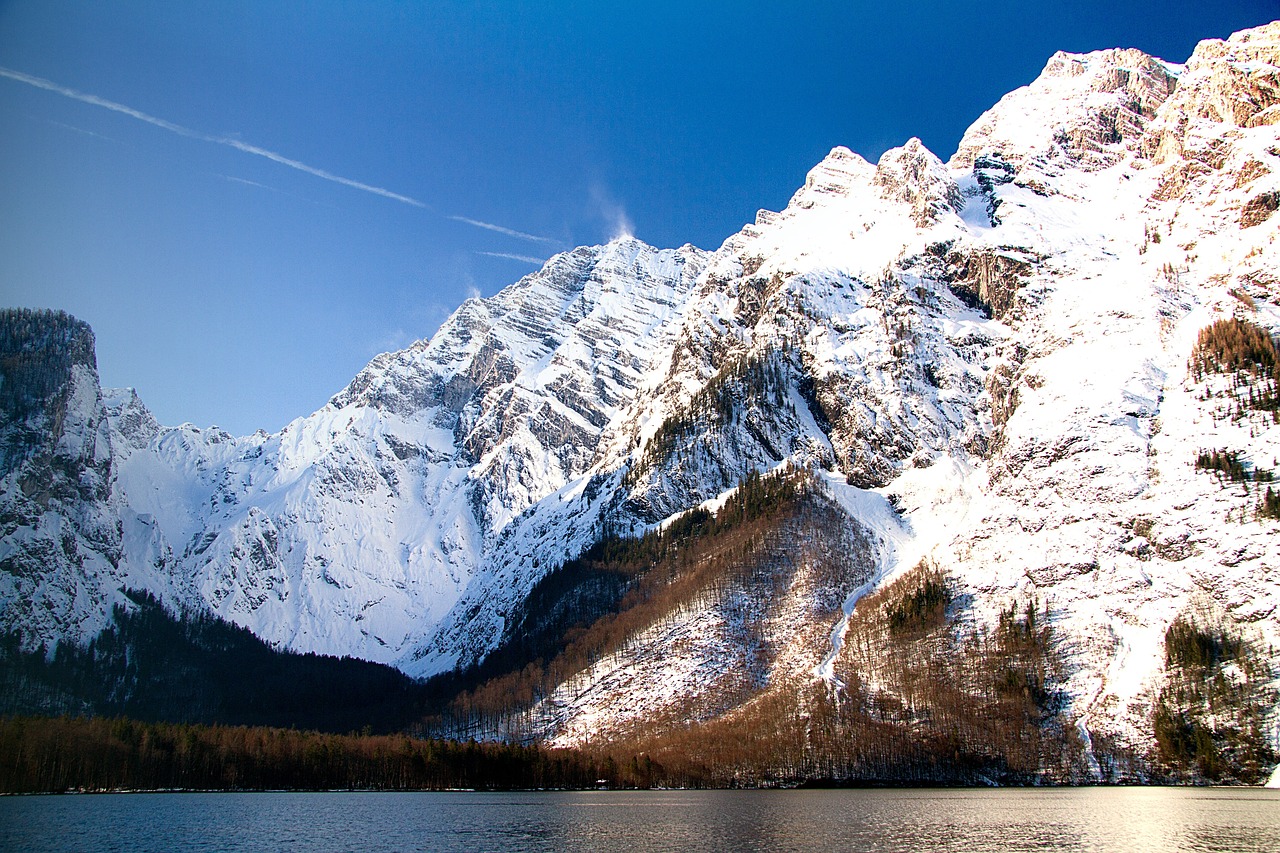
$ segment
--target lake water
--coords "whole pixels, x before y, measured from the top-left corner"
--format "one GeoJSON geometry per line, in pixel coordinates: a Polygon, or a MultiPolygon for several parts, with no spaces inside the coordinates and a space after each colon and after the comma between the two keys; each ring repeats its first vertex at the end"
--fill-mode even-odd
{"type": "Polygon", "coordinates": [[[1257,789],[1082,788],[1070,789],[763,791],[664,792],[116,794],[0,798],[0,851],[376,851],[453,850],[518,851],[765,850],[962,851],[966,853],[1059,850],[1086,851],[1280,851],[1280,791],[1257,789]]]}

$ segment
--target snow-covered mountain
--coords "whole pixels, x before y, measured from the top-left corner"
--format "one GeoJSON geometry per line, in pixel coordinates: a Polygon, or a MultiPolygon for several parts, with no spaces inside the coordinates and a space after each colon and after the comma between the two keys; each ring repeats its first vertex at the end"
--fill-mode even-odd
{"type": "Polygon", "coordinates": [[[493,298],[466,302],[432,339],[376,359],[322,410],[273,434],[235,438],[216,428],[159,428],[129,392],[97,392],[90,331],[71,321],[19,314],[12,322],[70,329],[90,342],[79,348],[72,393],[10,427],[38,436],[58,433],[58,446],[99,464],[100,502],[43,503],[20,486],[36,462],[13,459],[4,490],[14,529],[5,531],[6,621],[40,639],[66,637],[86,641],[103,628],[121,584],[153,591],[171,606],[206,608],[283,646],[391,662],[429,638],[489,558],[489,549],[517,514],[587,472],[604,426],[635,397],[706,259],[696,248],[662,252],[634,241],[568,252],[493,298]],[[106,562],[83,573],[48,559],[66,517],[77,517],[85,506],[119,519],[82,549],[106,562]]]}
{"type": "MultiPolygon", "coordinates": [[[[783,212],[764,211],[716,251],[655,249],[630,238],[562,254],[492,298],[467,301],[431,339],[377,358],[324,408],[272,435],[160,427],[131,392],[99,391],[88,328],[61,315],[10,312],[4,316],[0,591],[4,629],[22,631],[27,645],[94,637],[127,587],[149,590],[175,610],[210,610],[285,648],[366,657],[424,676],[479,660],[502,641],[511,616],[542,577],[607,534],[641,533],[697,505],[716,508],[749,473],[807,465],[842,518],[835,539],[788,556],[785,592],[752,593],[729,615],[723,596],[688,602],[561,687],[535,713],[541,734],[570,744],[605,736],[639,713],[659,714],[752,665],[745,643],[772,650],[754,680],[837,685],[858,601],[925,560],[946,574],[968,625],[994,625],[1012,600],[1047,604],[1069,712],[1085,745],[1098,739],[1140,753],[1150,749],[1152,703],[1167,681],[1166,631],[1179,616],[1228,624],[1280,668],[1280,527],[1260,492],[1280,453],[1273,380],[1264,363],[1205,370],[1202,330],[1223,319],[1276,336],[1280,327],[1280,22],[1201,44],[1182,67],[1128,49],[1053,56],[1036,81],[1009,94],[973,124],[947,163],[913,139],[872,164],[840,147],[815,167],[783,212]],[[1244,478],[1202,462],[1209,451],[1231,453],[1244,478]]],[[[1264,723],[1273,738],[1280,720],[1273,706],[1264,723]]]]}

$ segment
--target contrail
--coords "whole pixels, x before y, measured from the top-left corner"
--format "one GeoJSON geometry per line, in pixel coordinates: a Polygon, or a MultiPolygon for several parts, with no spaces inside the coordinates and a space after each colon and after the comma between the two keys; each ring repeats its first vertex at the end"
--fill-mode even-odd
{"type": "Polygon", "coordinates": [[[72,99],[120,113],[184,137],[227,146],[246,153],[262,157],[277,163],[329,181],[421,208],[427,207],[422,202],[404,195],[337,175],[290,158],[273,151],[246,143],[232,137],[213,135],[190,129],[129,107],[97,96],[59,85],[51,81],[5,68],[0,66],[0,76],[38,88],[53,92],[72,99]]]}
{"type": "Polygon", "coordinates": [[[539,265],[546,263],[546,259],[529,256],[515,254],[484,251],[477,251],[476,254],[493,257],[514,260],[539,265]]]}
{"type": "Polygon", "coordinates": [[[331,208],[336,208],[335,204],[325,201],[320,201],[316,199],[283,190],[277,187],[244,178],[222,174],[217,175],[229,182],[262,189],[284,196],[298,200],[308,204],[331,208]]]}
{"type": "Polygon", "coordinates": [[[516,238],[555,245],[560,245],[559,241],[554,239],[530,234],[490,223],[461,216],[454,215],[448,217],[449,219],[492,231],[516,238]]]}
{"type": "Polygon", "coordinates": [[[87,136],[118,144],[124,144],[119,141],[109,136],[72,125],[50,119],[45,119],[49,124],[87,136]]]}
{"type": "Polygon", "coordinates": [[[225,180],[241,184],[269,190],[275,192],[281,192],[277,188],[251,180],[228,175],[221,175],[225,180]]]}

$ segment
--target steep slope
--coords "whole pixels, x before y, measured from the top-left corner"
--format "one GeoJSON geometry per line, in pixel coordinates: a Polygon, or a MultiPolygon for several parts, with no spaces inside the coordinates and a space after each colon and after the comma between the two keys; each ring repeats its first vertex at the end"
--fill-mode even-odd
{"type": "MultiPolygon", "coordinates": [[[[640,621],[617,649],[546,688],[539,704],[525,708],[521,731],[573,743],[625,738],[644,720],[706,706],[706,724],[741,724],[753,706],[803,707],[806,694],[842,697],[830,726],[863,726],[859,702],[884,703],[906,687],[845,641],[887,631],[865,607],[923,561],[944,580],[949,602],[918,647],[958,661],[969,643],[1037,661],[1028,695],[1055,697],[1019,722],[1080,746],[1052,778],[1130,778],[1173,756],[1154,714],[1189,677],[1170,650],[1188,629],[1244,656],[1229,668],[1219,653],[1193,677],[1232,680],[1239,696],[1265,696],[1280,660],[1278,500],[1265,489],[1280,453],[1274,343],[1279,328],[1280,22],[1200,45],[1183,67],[1129,49],[1053,56],[1037,81],[1008,95],[974,123],[947,164],[914,139],[871,163],[840,147],[816,166],[782,212],[764,212],[716,251],[654,249],[631,239],[566,253],[491,299],[467,301],[431,340],[377,358],[323,409],[276,434],[234,438],[216,429],[160,429],[130,393],[98,393],[88,330],[65,318],[6,334],[2,578],[5,628],[22,628],[29,644],[93,636],[125,585],[150,590],[173,608],[209,609],[277,645],[391,662],[416,677],[473,665],[508,644],[547,575],[600,542],[642,536],[696,506],[714,512],[754,475],[791,464],[811,473],[830,524],[773,528],[762,542],[734,543],[753,582],[734,581],[640,621]],[[1039,603],[1021,623],[1008,616],[1011,602],[1039,603]],[[733,698],[708,706],[711,688],[733,698]]],[[[936,683],[973,703],[1004,689],[982,680],[936,683]]],[[[1018,756],[1020,778],[1034,778],[1046,751],[1018,756]]],[[[1272,697],[1257,737],[1274,737],[1280,722],[1272,697]]],[[[975,750],[1006,749],[984,733],[975,750]]]]}
{"type": "MultiPolygon", "coordinates": [[[[998,187],[1001,241],[1032,249],[1044,259],[1027,289],[1042,283],[1043,302],[1024,318],[1008,355],[1005,416],[971,515],[979,533],[940,540],[936,555],[973,590],[987,612],[1004,599],[1035,593],[1051,603],[1069,670],[1067,689],[1081,725],[1138,749],[1146,740],[1151,698],[1162,684],[1165,631],[1179,613],[1198,608],[1225,615],[1244,633],[1263,645],[1275,643],[1280,558],[1274,522],[1255,517],[1256,497],[1225,489],[1194,466],[1199,449],[1232,445],[1259,467],[1273,464],[1280,435],[1269,412],[1246,411],[1231,419],[1213,416],[1219,405],[1202,399],[1208,389],[1187,370],[1198,332],[1214,318],[1238,314],[1275,335],[1278,326],[1275,228],[1256,228],[1242,214],[1251,199],[1275,190],[1279,165],[1276,127],[1255,122],[1273,106],[1280,63],[1280,25],[1274,24],[1219,42],[1202,43],[1182,73],[1193,85],[1168,97],[1137,144],[1112,142],[1113,166],[1064,172],[1053,195],[1038,195],[1015,167],[1011,181],[998,187]],[[1211,104],[1220,91],[1263,92],[1251,110],[1219,114],[1211,104]],[[1140,156],[1173,148],[1216,151],[1216,169],[1196,159],[1140,156]],[[1200,116],[1189,124],[1173,117],[1183,114],[1200,116]]],[[[1046,175],[1046,163],[1070,158],[1067,145],[1045,154],[1035,146],[1001,153],[1046,175]]],[[[903,483],[908,508],[928,507],[927,492],[903,483]]],[[[1108,60],[1106,52],[1083,58],[1086,66],[1108,60]]]]}
{"type": "MultiPolygon", "coordinates": [[[[898,531],[881,546],[879,578],[892,579],[927,555],[954,581],[971,625],[993,625],[1010,602],[1037,599],[1047,604],[1066,710],[1086,745],[1097,740],[1095,775],[1130,773],[1116,755],[1149,755],[1154,704],[1165,683],[1165,635],[1178,617],[1195,613],[1226,622],[1258,651],[1276,647],[1276,523],[1264,516],[1259,493],[1196,468],[1201,449],[1230,447],[1261,480],[1280,451],[1272,411],[1247,404],[1267,389],[1257,373],[1229,381],[1192,375],[1187,368],[1198,333],[1215,318],[1236,315],[1274,335],[1278,329],[1275,230],[1265,223],[1280,154],[1272,113],[1280,24],[1198,48],[1184,69],[1127,50],[1054,57],[1037,83],[1008,97],[976,124],[947,169],[913,142],[871,166],[845,150],[835,150],[781,214],[764,213],[713,258],[659,377],[607,434],[600,474],[625,467],[627,476],[598,488],[623,531],[710,498],[751,472],[791,457],[836,470],[853,485],[888,495],[905,511],[898,531]],[[1212,158],[1156,156],[1162,150],[1215,152],[1212,158]],[[1202,98],[1252,103],[1232,112],[1202,102],[1202,98]],[[1194,82],[1190,94],[1176,89],[1181,73],[1194,82]]],[[[661,685],[671,656],[659,635],[638,634],[625,687],[567,686],[556,713],[562,737],[580,741],[618,735],[617,717],[599,712],[661,685]]],[[[600,519],[577,504],[573,512],[529,518],[526,557],[474,600],[481,614],[499,612],[525,593],[532,553],[561,543],[571,515],[600,519]]],[[[483,630],[457,631],[472,648],[497,642],[501,618],[483,630]]],[[[848,491],[851,515],[865,518],[867,492],[848,491]]],[[[830,679],[835,671],[819,655],[810,662],[830,679]]]]}
{"type": "Polygon", "coordinates": [[[114,492],[118,458],[148,443],[159,427],[131,391],[104,396],[99,391],[93,333],[87,325],[59,312],[12,310],[0,313],[0,497],[0,601],[4,602],[3,628],[22,630],[29,646],[67,640],[84,644],[106,626],[112,606],[123,601],[118,589],[132,580],[154,586],[156,577],[131,579],[120,561],[123,547],[119,516],[125,507],[114,492]]]}
{"type": "MultiPolygon", "coordinates": [[[[96,376],[87,365],[72,411],[89,425],[60,427],[61,408],[38,423],[14,411],[16,425],[35,439],[13,441],[25,447],[51,433],[80,441],[77,458],[98,452],[100,496],[65,508],[65,516],[103,511],[110,531],[85,550],[102,564],[84,569],[57,559],[40,565],[32,584],[80,584],[79,612],[55,624],[30,619],[33,594],[17,587],[5,599],[6,626],[26,629],[34,641],[68,637],[85,641],[104,626],[122,584],[153,591],[172,608],[205,608],[289,648],[391,661],[414,640],[428,635],[484,560],[492,538],[514,514],[586,470],[602,423],[630,398],[704,260],[699,250],[658,251],[632,240],[558,255],[544,269],[490,299],[467,302],[432,340],[377,359],[325,408],[275,434],[235,438],[220,430],[185,426],[161,431],[128,392],[98,399],[96,376]],[[91,444],[99,427],[115,444],[91,444]]],[[[23,494],[15,485],[4,493],[13,501],[23,494]]]]}
{"type": "Polygon", "coordinates": [[[783,213],[761,212],[756,223],[726,241],[701,276],[667,345],[634,402],[606,427],[591,475],[527,512],[504,532],[491,575],[480,575],[433,640],[406,663],[411,671],[430,672],[472,659],[498,642],[506,614],[547,568],[545,554],[576,554],[605,531],[636,531],[723,493],[754,471],[769,470],[785,460],[839,470],[851,483],[864,486],[882,485],[909,460],[928,465],[937,455],[981,448],[991,427],[982,392],[984,362],[1007,330],[959,300],[932,269],[941,263],[932,255],[964,234],[965,224],[953,207],[959,191],[936,158],[914,141],[872,166],[847,149],[837,149],[816,167],[783,213]],[[901,197],[904,171],[938,179],[901,197]]]}
{"type": "Polygon", "coordinates": [[[510,615],[498,649],[461,681],[470,687],[445,708],[440,727],[446,734],[535,740],[551,737],[574,743],[603,730],[647,730],[712,718],[732,710],[774,680],[807,668],[804,651],[821,654],[847,589],[872,577],[874,546],[871,533],[832,500],[815,471],[784,466],[772,474],[749,476],[741,487],[640,537],[606,537],[579,557],[545,575],[510,615]]]}

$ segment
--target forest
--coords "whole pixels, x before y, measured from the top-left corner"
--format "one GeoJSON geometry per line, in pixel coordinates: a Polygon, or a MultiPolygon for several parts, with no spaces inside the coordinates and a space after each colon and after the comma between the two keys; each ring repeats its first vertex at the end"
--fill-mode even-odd
{"type": "Polygon", "coordinates": [[[173,615],[148,593],[126,592],[126,603],[115,606],[112,624],[83,648],[70,644],[24,651],[20,634],[0,635],[0,714],[123,716],[142,721],[294,727],[340,732],[368,729],[382,733],[404,730],[423,713],[429,690],[393,668],[364,661],[276,650],[244,629],[207,614],[173,615]]]}
{"type": "Polygon", "coordinates": [[[1186,781],[1201,778],[1218,783],[1258,784],[1278,758],[1264,732],[1265,718],[1278,696],[1271,684],[1272,674],[1255,647],[1222,618],[1206,612],[1179,616],[1167,629],[1165,637],[1165,660],[1168,682],[1157,698],[1153,726],[1158,760],[1175,780],[1186,781]]]}
{"type": "Polygon", "coordinates": [[[716,514],[695,508],[662,527],[638,537],[608,536],[544,577],[511,616],[502,642],[478,667],[433,679],[432,688],[450,699],[423,723],[428,733],[453,737],[513,737],[526,740],[541,736],[526,718],[530,709],[562,683],[624,646],[636,634],[680,609],[700,594],[722,595],[731,584],[755,576],[772,587],[786,571],[774,549],[766,556],[767,532],[777,530],[798,516],[814,497],[816,478],[804,469],[784,469],[772,475],[750,474],[716,514]]]}
{"type": "Polygon", "coordinates": [[[344,735],[276,728],[139,722],[123,718],[47,717],[0,717],[0,791],[9,793],[130,790],[407,790],[579,788],[596,785],[603,771],[584,754],[505,744],[429,740],[401,735],[344,735]]]}
{"type": "Polygon", "coordinates": [[[1272,422],[1280,422],[1280,354],[1275,341],[1265,329],[1245,319],[1234,317],[1215,321],[1200,331],[1189,362],[1193,379],[1198,383],[1215,374],[1226,374],[1230,379],[1229,393],[1224,394],[1228,404],[1223,410],[1234,419],[1239,420],[1251,412],[1268,413],[1272,422]]]}
{"type": "MultiPolygon", "coordinates": [[[[1085,774],[1084,752],[1057,686],[1061,676],[1046,606],[1038,601],[1011,602],[993,631],[974,626],[944,571],[926,563],[861,601],[849,626],[833,685],[780,671],[733,697],[731,713],[714,714],[698,699],[591,744],[621,784],[633,786],[763,786],[809,784],[905,784],[1062,783],[1085,774]]],[[[770,544],[780,535],[782,550],[801,551],[805,542],[831,539],[838,515],[825,513],[823,488],[810,471],[795,469],[747,480],[735,499],[714,516],[694,511],[662,531],[640,539],[605,542],[544,579],[529,600],[530,612],[517,613],[509,642],[480,667],[427,730],[439,735],[538,739],[536,704],[560,685],[696,595],[772,596],[751,573],[758,554],[769,553],[771,582],[786,585],[785,561],[770,544]]],[[[806,552],[804,562],[834,589],[848,588],[856,541],[828,553],[806,552]]],[[[1119,777],[1139,778],[1140,758],[1115,751],[1119,777]]],[[[770,650],[758,637],[764,666],[768,670],[770,650]]],[[[822,603],[835,620],[839,598],[822,603]]]]}
{"type": "Polygon", "coordinates": [[[1058,676],[1042,604],[1032,601],[1011,604],[995,631],[970,633],[954,619],[955,607],[945,574],[924,564],[861,602],[837,663],[835,685],[799,679],[771,684],[740,712],[693,726],[643,732],[613,745],[625,781],[637,784],[764,786],[822,783],[832,785],[1062,784],[1079,777],[1084,755],[1053,683],[1058,676]],[[627,755],[644,759],[622,763],[627,755]]]}
{"type": "Polygon", "coordinates": [[[63,312],[40,309],[6,309],[0,316],[0,378],[0,410],[11,424],[20,425],[34,412],[65,389],[69,382],[73,364],[95,365],[94,337],[88,325],[63,312]]]}

